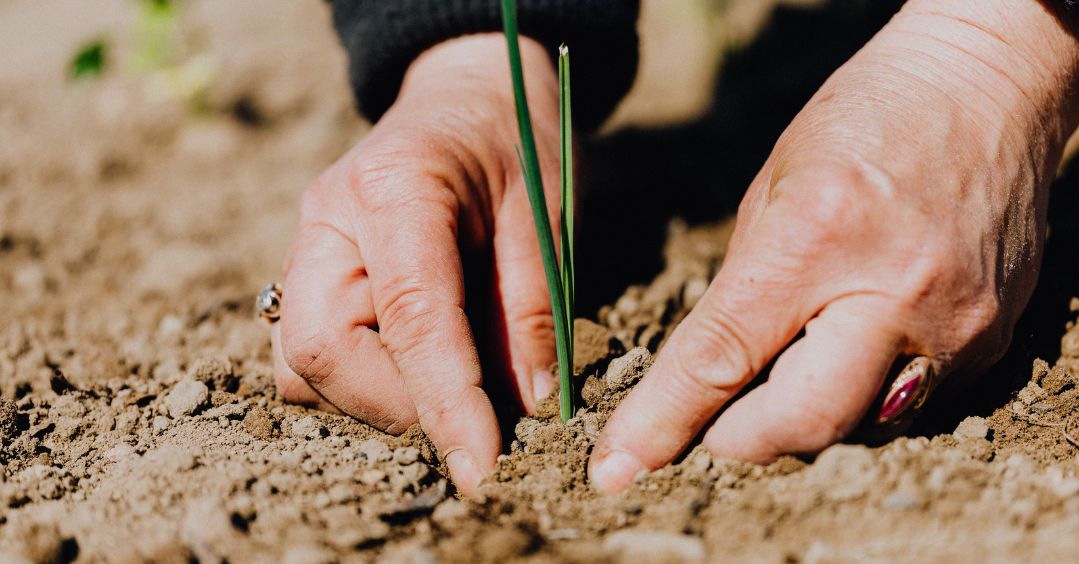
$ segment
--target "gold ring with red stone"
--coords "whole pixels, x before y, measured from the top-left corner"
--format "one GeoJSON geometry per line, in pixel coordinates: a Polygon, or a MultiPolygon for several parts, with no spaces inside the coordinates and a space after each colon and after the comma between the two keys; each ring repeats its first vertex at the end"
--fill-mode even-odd
{"type": "Polygon", "coordinates": [[[934,373],[933,365],[929,358],[924,356],[918,356],[908,363],[893,381],[885,395],[876,419],[877,424],[888,424],[902,419],[907,415],[912,415],[922,408],[929,394],[934,373]]]}

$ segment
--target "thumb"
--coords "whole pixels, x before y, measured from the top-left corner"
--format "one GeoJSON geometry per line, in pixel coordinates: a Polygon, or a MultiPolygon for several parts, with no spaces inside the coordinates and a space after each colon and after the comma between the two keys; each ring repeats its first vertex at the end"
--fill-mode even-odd
{"type": "Polygon", "coordinates": [[[639,471],[655,469],[673,460],[698,435],[705,425],[793,339],[824,301],[806,267],[802,249],[812,238],[799,222],[795,203],[776,203],[768,208],[743,244],[728,258],[704,297],[673,333],[648,374],[613,413],[593,452],[588,471],[594,487],[608,494],[625,488],[639,471]]]}

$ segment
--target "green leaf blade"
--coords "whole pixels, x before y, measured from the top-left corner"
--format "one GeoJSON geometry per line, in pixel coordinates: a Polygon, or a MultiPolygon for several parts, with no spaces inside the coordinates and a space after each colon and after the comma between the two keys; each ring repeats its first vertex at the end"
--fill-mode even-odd
{"type": "Polygon", "coordinates": [[[516,0],[501,0],[504,32],[506,36],[517,117],[521,140],[521,145],[518,153],[536,229],[552,306],[556,337],[556,347],[560,376],[560,416],[564,422],[573,416],[574,410],[573,402],[571,341],[570,336],[571,319],[567,319],[564,293],[559,264],[545,198],[537,150],[527,100],[520,52],[516,0]]]}
{"type": "Polygon", "coordinates": [[[559,80],[561,171],[561,220],[562,282],[566,312],[569,328],[569,341],[570,357],[573,357],[574,337],[573,325],[575,317],[574,305],[575,299],[574,221],[575,213],[574,209],[573,158],[573,138],[569,48],[564,44],[560,47],[558,60],[559,80]]]}

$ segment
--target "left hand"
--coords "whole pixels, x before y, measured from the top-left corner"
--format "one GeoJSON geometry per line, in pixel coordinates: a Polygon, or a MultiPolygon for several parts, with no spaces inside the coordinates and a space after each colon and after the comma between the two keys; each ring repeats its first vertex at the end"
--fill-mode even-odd
{"type": "Polygon", "coordinates": [[[1079,44],[1037,0],[1018,0],[1008,7],[929,0],[911,0],[897,17],[824,85],[787,129],[742,202],[727,259],[704,298],[675,331],[650,372],[612,416],[595,449],[589,469],[593,486],[608,493],[622,489],[639,473],[670,462],[720,413],[702,439],[714,455],[763,463],[785,453],[814,453],[845,437],[866,414],[899,355],[924,355],[931,359],[939,377],[979,371],[1002,354],[1036,281],[1044,238],[1048,192],[1065,140],[1076,124],[1075,102],[1066,98],[1077,82],[1079,44]],[[727,403],[775,358],[767,381],[732,403],[727,403]]]}

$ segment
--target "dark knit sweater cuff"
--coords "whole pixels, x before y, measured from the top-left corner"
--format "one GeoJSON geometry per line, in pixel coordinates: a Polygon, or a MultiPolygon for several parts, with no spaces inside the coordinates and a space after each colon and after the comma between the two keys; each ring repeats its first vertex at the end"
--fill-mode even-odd
{"type": "MultiPolygon", "coordinates": [[[[359,110],[372,121],[377,121],[395,101],[408,65],[425,50],[449,38],[468,34],[501,30],[500,0],[333,0],[334,23],[350,58],[349,71],[359,110]]],[[[519,0],[519,19],[521,33],[539,41],[554,58],[561,43],[566,43],[573,52],[574,124],[584,131],[590,131],[602,124],[631,86],[636,73],[638,58],[636,24],[640,0],[519,0]]]]}

